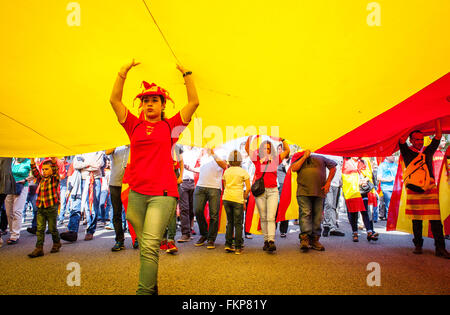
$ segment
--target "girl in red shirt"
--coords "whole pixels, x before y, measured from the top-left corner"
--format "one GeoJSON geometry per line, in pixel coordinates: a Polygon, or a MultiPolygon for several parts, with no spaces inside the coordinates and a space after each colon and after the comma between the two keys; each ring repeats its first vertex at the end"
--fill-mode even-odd
{"type": "Polygon", "coordinates": [[[173,117],[165,120],[164,113],[167,99],[171,100],[167,91],[155,84],[144,83],[144,90],[137,97],[141,102],[139,107],[141,112],[139,117],[133,116],[122,102],[123,87],[128,71],[139,64],[134,61],[122,67],[119,72],[114,85],[110,101],[119,121],[129,136],[130,142],[130,166],[129,181],[130,189],[127,213],[127,219],[134,228],[140,247],[140,273],[137,294],[158,294],[157,287],[157,278],[160,244],[165,230],[176,209],[178,195],[177,184],[177,179],[173,170],[172,146],[176,143],[180,134],[188,124],[199,104],[198,98],[191,72],[179,65],[176,67],[183,75],[187,91],[188,103],[173,117]]]}
{"type": "Polygon", "coordinates": [[[263,250],[265,251],[272,252],[276,250],[275,241],[276,224],[275,220],[278,206],[279,196],[277,180],[277,169],[282,160],[289,156],[290,149],[287,143],[284,139],[279,139],[283,145],[283,151],[279,154],[276,153],[271,142],[267,141],[262,142],[259,148],[259,153],[257,150],[250,152],[250,137],[246,141],[245,149],[255,166],[255,172],[254,181],[264,176],[263,178],[265,190],[262,195],[255,197],[255,201],[260,217],[261,228],[264,235],[264,243],[263,250]]]}

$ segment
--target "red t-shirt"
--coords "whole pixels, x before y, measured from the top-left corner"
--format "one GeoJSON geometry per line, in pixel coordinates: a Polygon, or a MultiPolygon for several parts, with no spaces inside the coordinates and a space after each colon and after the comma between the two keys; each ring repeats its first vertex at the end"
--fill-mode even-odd
{"type": "Polygon", "coordinates": [[[126,119],[122,124],[130,139],[130,159],[128,183],[132,190],[141,194],[156,196],[161,196],[165,195],[169,196],[178,197],[177,181],[173,167],[172,146],[178,141],[178,137],[188,124],[183,122],[179,113],[169,119],[154,123],[139,119],[128,111],[126,119]],[[172,142],[171,139],[171,133],[170,128],[172,131],[172,142]]]}
{"type": "MultiPolygon", "coordinates": [[[[280,155],[278,155],[276,159],[271,161],[267,168],[265,172],[264,179],[264,183],[266,188],[277,188],[277,169],[281,161],[280,155]]],[[[259,154],[258,156],[255,150],[253,154],[251,161],[252,160],[255,166],[255,173],[254,180],[259,179],[262,175],[267,164],[267,161],[261,164],[259,154]]]]}

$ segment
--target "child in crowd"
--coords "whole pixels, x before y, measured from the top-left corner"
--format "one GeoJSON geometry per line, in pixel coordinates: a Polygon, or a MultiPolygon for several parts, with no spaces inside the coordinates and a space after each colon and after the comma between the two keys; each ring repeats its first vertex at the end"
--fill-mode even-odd
{"type": "Polygon", "coordinates": [[[44,255],[43,247],[45,236],[45,228],[48,221],[48,229],[52,235],[53,245],[50,253],[54,253],[58,252],[61,246],[60,239],[57,229],[57,223],[58,209],[60,202],[60,196],[59,192],[60,180],[56,158],[52,157],[51,160],[45,160],[42,165],[42,176],[37,168],[34,159],[31,159],[31,166],[33,174],[39,184],[38,191],[38,195],[36,203],[37,209],[37,229],[36,233],[37,237],[36,248],[32,253],[28,255],[31,258],[39,257],[44,255]]]}
{"type": "Polygon", "coordinates": [[[242,157],[239,151],[235,150],[229,154],[228,162],[231,167],[225,171],[223,177],[225,185],[225,188],[223,196],[223,204],[225,208],[227,217],[226,236],[225,250],[228,252],[233,252],[232,244],[233,238],[233,231],[235,238],[235,254],[241,254],[242,248],[242,241],[244,203],[247,198],[250,191],[250,175],[241,166],[242,157]],[[244,193],[244,182],[246,189],[244,193]]]}

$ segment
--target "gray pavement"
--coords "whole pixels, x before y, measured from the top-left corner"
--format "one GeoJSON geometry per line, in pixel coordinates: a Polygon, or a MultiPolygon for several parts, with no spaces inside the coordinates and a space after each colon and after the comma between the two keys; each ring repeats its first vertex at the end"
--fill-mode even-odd
{"type": "MultiPolygon", "coordinates": [[[[291,224],[287,238],[280,238],[278,231],[276,241],[277,251],[273,255],[262,251],[262,236],[256,235],[250,240],[246,239],[243,254],[239,255],[224,253],[224,235],[220,234],[216,242],[216,249],[210,250],[194,246],[197,236],[192,241],[183,244],[177,243],[179,251],[175,256],[161,251],[159,273],[159,293],[169,295],[281,295],[324,294],[450,294],[450,261],[434,256],[433,239],[425,238],[424,255],[413,255],[411,235],[398,232],[385,232],[385,222],[379,222],[374,226],[380,234],[379,242],[367,242],[364,231],[360,231],[360,242],[352,243],[350,227],[344,215],[340,214],[340,229],[346,233],[345,237],[324,237],[320,240],[327,250],[320,252],[311,250],[307,253],[300,253],[298,235],[300,226],[291,224]],[[367,267],[371,263],[378,263],[380,278],[371,277],[376,270],[367,267]],[[374,280],[379,279],[379,286],[368,286],[367,278],[374,280]]],[[[50,235],[46,235],[45,256],[33,259],[27,256],[34,248],[36,237],[25,231],[29,224],[27,220],[18,245],[4,245],[0,250],[0,294],[135,294],[139,270],[139,251],[131,248],[131,239],[127,233],[126,250],[119,252],[110,252],[114,242],[114,232],[100,227],[91,242],[84,241],[84,227],[80,228],[79,239],[76,243],[63,242],[60,253],[49,254],[52,243],[50,235]],[[73,279],[73,269],[68,268],[73,261],[80,266],[80,286],[69,286],[67,280],[73,279]]],[[[446,241],[447,249],[450,249],[450,242],[446,241]]]]}

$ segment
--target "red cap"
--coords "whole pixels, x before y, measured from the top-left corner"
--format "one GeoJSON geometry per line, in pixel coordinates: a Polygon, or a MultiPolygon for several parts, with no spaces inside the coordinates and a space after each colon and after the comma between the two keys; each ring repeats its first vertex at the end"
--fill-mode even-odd
{"type": "Polygon", "coordinates": [[[141,93],[137,95],[135,99],[137,98],[142,99],[143,96],[152,95],[159,95],[163,96],[166,100],[170,100],[173,104],[174,103],[172,99],[170,97],[168,91],[158,86],[154,83],[150,84],[148,82],[144,81],[143,81],[141,85],[141,86],[144,85],[144,89],[141,93]]]}

